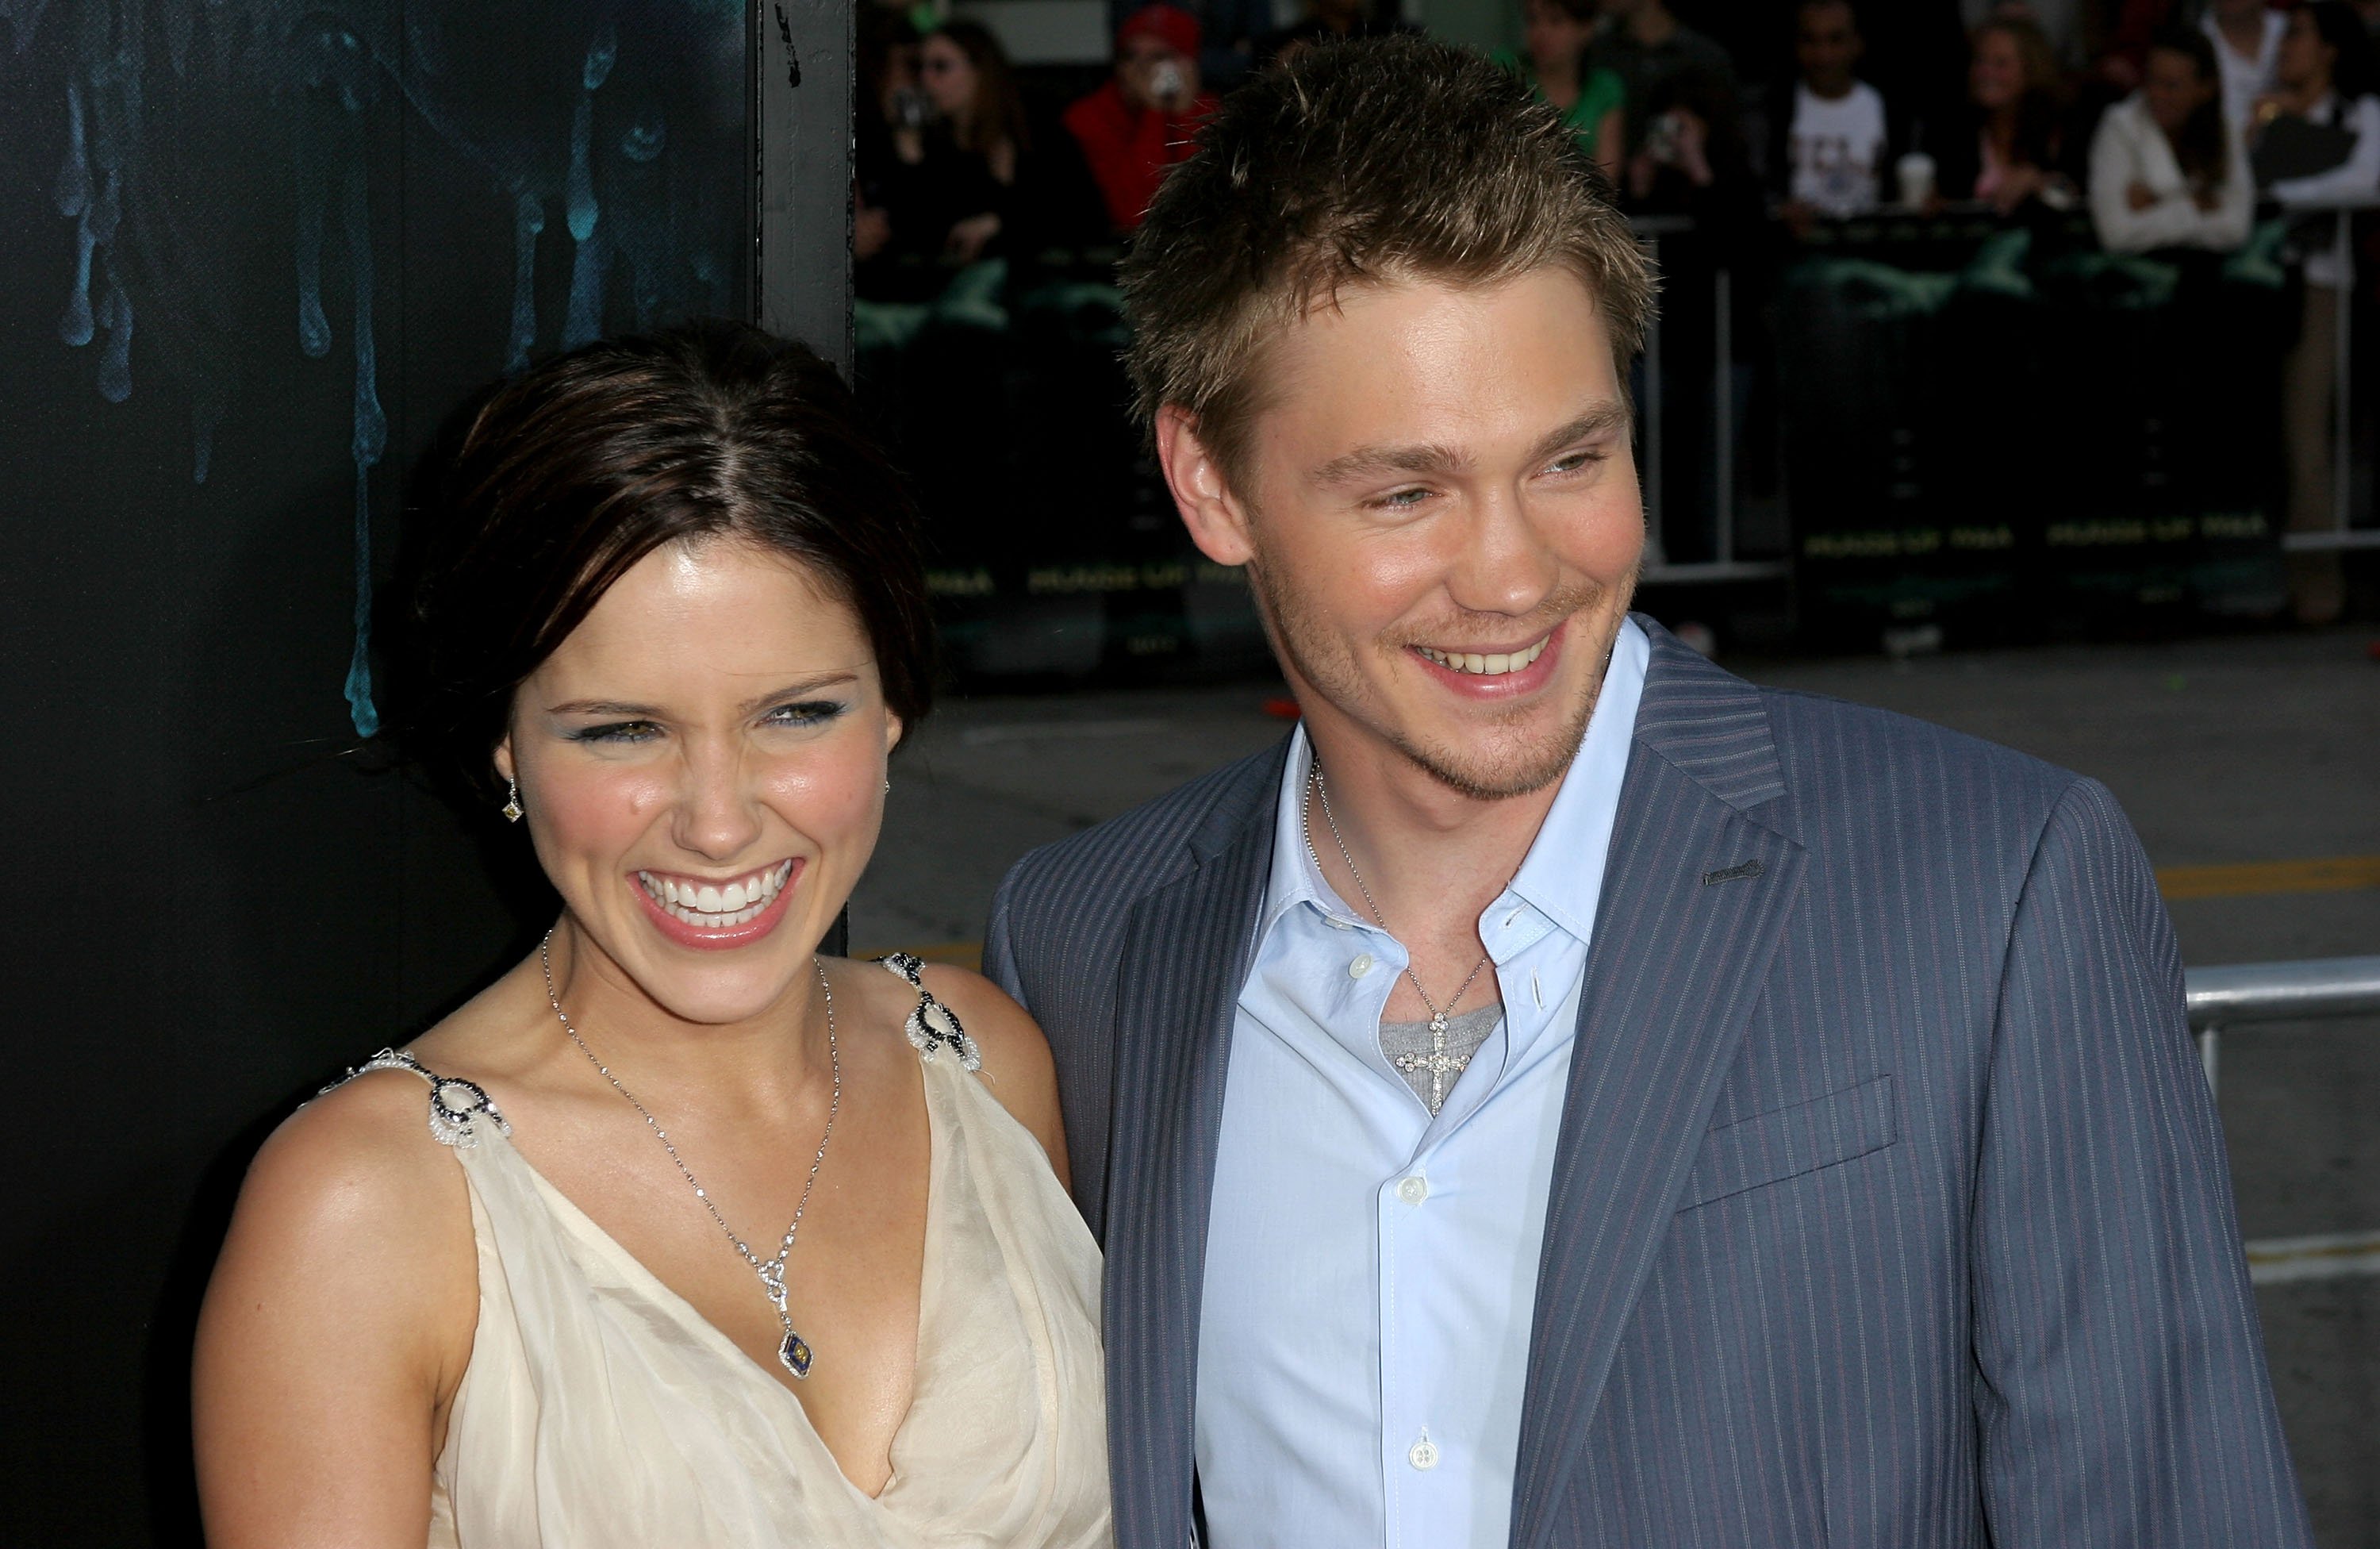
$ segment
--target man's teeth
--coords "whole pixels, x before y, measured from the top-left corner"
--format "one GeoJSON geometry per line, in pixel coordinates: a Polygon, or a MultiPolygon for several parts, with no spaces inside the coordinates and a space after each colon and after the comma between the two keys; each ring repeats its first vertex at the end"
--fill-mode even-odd
{"type": "Polygon", "coordinates": [[[789,879],[793,862],[787,860],[722,885],[683,881],[639,871],[638,878],[650,897],[669,914],[686,923],[700,929],[726,929],[750,921],[767,909],[789,879]]]}
{"type": "Polygon", "coordinates": [[[1508,653],[1443,653],[1426,647],[1417,648],[1424,656],[1442,666],[1474,675],[1493,676],[1516,672],[1535,664],[1546,648],[1550,637],[1540,640],[1522,652],[1508,653]]]}

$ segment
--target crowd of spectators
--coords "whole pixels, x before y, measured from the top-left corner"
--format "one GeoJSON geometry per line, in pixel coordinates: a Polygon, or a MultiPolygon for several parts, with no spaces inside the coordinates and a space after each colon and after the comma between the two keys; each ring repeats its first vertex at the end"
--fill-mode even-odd
{"type": "MultiPolygon", "coordinates": [[[[2297,205],[2380,189],[2380,106],[2370,77],[2380,1],[2320,0],[2287,6],[2245,0],[1521,0],[1522,48],[1500,56],[1558,110],[1628,203],[1648,213],[1698,213],[1750,201],[1800,227],[1894,207],[1983,207],[2012,218],[2035,208],[2087,209],[2110,250],[2186,246],[2220,250],[2244,242],[2257,197],[2297,205]],[[1889,34],[1888,57],[1870,57],[1875,32],[1889,34]]],[[[1291,25],[1257,30],[1276,12],[1251,0],[1182,0],[1129,10],[1115,30],[1112,77],[1036,125],[995,36],[976,19],[870,4],[861,21],[867,100],[858,130],[861,258],[919,253],[960,263],[1026,242],[1099,241],[1129,235],[1165,169],[1184,155],[1220,91],[1280,53],[1403,27],[1371,0],[1307,0],[1291,25]]]]}
{"type": "MultiPolygon", "coordinates": [[[[1885,211],[1949,212],[2010,225],[2085,222],[2107,253],[2235,253],[2282,215],[2380,196],[2379,0],[1518,0],[1520,48],[1500,57],[1558,112],[1633,213],[1687,218],[1705,252],[1664,253],[1665,265],[1736,262],[1885,211]]],[[[1111,73],[1094,85],[1078,72],[1062,98],[1031,106],[992,30],[927,4],[863,6],[855,230],[862,297],[917,300],[977,261],[1069,252],[1110,258],[1135,229],[1167,168],[1185,156],[1220,92],[1284,52],[1402,29],[1393,0],[1305,0],[1293,18],[1269,0],[1179,0],[1116,10],[1111,73]]],[[[2293,260],[2304,307],[2285,373],[2292,526],[2328,525],[2334,318],[2346,273],[2325,218],[2304,218],[2281,255],[2293,260]]],[[[2337,585],[2316,577],[2300,587],[2299,612],[2312,618],[2338,611],[2337,585]]]]}

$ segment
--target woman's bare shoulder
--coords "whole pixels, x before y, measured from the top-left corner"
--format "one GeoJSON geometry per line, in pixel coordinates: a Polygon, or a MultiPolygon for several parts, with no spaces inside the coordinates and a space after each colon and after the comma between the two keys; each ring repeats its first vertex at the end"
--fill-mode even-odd
{"type": "Polygon", "coordinates": [[[250,1270],[301,1264],[329,1275],[334,1262],[417,1291],[430,1315],[424,1326],[440,1338],[458,1322],[467,1341],[476,1314],[477,1265],[468,1187],[455,1148],[501,1126],[501,1112],[480,1083],[504,1064],[502,1030],[513,1020],[501,981],[398,1052],[413,1067],[370,1062],[299,1107],[277,1128],[254,1158],[243,1186],[225,1259],[250,1270]]]}
{"type": "Polygon", "coordinates": [[[1040,1140],[1062,1181],[1066,1177],[1066,1161],[1054,1064],[1046,1036],[1032,1017],[1000,987],[977,971],[951,965],[929,964],[922,970],[927,989],[956,1016],[981,1055],[981,1078],[999,1102],[1040,1140]]]}
{"type": "Polygon", "coordinates": [[[238,1206],[241,1225],[296,1243],[336,1244],[346,1251],[403,1250],[411,1256],[469,1242],[468,1195],[453,1151],[432,1132],[432,1084],[409,1070],[379,1068],[355,1075],[301,1106],[277,1128],[252,1161],[238,1206]]]}

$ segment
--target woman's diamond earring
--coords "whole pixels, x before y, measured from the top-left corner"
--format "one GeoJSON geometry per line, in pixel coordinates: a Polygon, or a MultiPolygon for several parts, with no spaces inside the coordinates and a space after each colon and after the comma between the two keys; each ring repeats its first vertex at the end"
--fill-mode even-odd
{"type": "Polygon", "coordinates": [[[508,778],[508,800],[501,811],[507,823],[517,823],[525,813],[518,800],[518,788],[516,779],[508,778]]]}

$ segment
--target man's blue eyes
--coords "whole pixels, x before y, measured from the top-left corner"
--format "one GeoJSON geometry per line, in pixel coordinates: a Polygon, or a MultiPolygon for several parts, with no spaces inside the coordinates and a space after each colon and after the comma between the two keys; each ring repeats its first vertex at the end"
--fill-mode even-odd
{"type": "MultiPolygon", "coordinates": [[[[759,725],[779,727],[807,727],[823,724],[844,713],[848,706],[837,701],[820,701],[791,703],[773,708],[760,715],[759,725]]],[[[649,741],[662,734],[662,728],[650,721],[628,721],[581,727],[567,734],[570,739],[580,742],[632,745],[649,741]]]]}
{"type": "MultiPolygon", "coordinates": [[[[1544,471],[1554,474],[1565,474],[1582,471],[1587,466],[1604,460],[1608,453],[1588,449],[1570,453],[1548,465],[1544,471]]],[[[1412,509],[1427,499],[1431,492],[1427,488],[1415,487],[1394,490],[1378,498],[1377,505],[1389,509],[1412,509]]]]}

